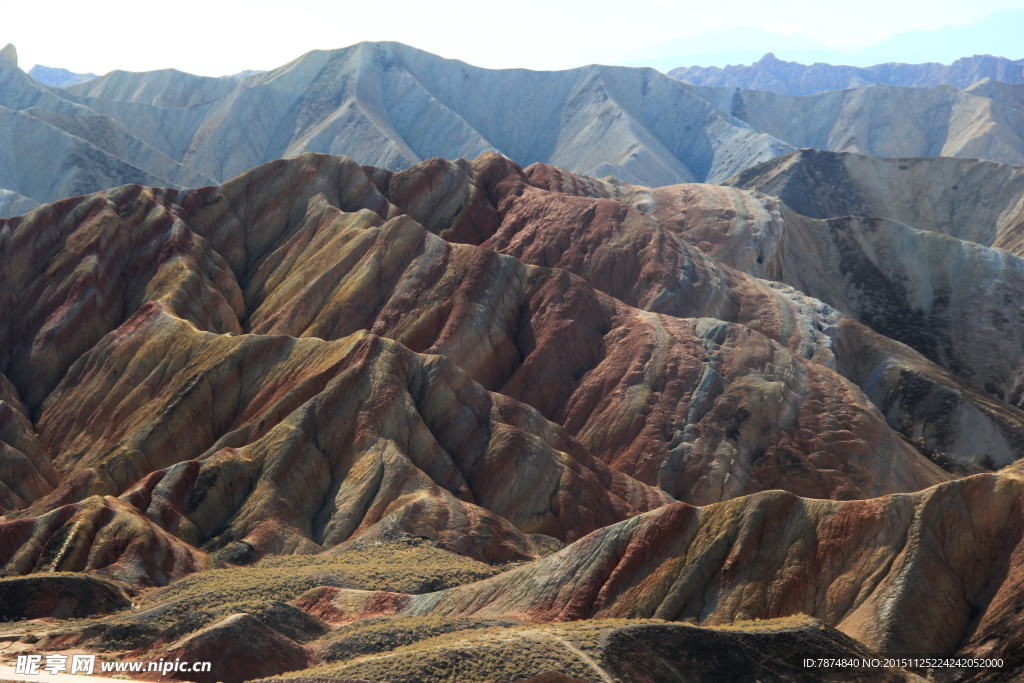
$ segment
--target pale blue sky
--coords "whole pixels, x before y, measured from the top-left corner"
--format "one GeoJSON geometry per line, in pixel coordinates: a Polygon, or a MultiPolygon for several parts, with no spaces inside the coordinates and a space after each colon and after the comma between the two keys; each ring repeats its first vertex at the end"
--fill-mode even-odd
{"type": "Polygon", "coordinates": [[[728,0],[722,3],[673,0],[519,0],[499,3],[482,0],[360,2],[309,0],[174,0],[170,2],[128,2],[124,0],[50,1],[0,0],[0,44],[15,43],[24,69],[38,63],[84,72],[104,73],[115,68],[142,70],[170,67],[205,75],[224,75],[247,69],[272,69],[313,48],[337,48],[364,40],[396,40],[448,57],[491,68],[563,69],[591,62],[622,63],[629,54],[645,46],[725,25],[755,26],[784,33],[803,32],[825,45],[857,50],[900,32],[974,23],[1003,8],[1024,8],[1024,0],[861,0],[846,2],[819,0],[728,0]]]}

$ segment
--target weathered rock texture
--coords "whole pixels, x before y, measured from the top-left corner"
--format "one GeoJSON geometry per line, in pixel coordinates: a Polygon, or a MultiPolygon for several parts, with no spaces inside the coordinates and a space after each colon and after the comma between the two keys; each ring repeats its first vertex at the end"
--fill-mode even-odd
{"type": "MultiPolygon", "coordinates": [[[[400,213],[352,162],[311,156],[261,167],[222,188],[183,195],[126,189],[110,196],[77,201],[18,223],[10,244],[29,254],[44,225],[85,235],[110,231],[131,251],[137,243],[153,255],[133,257],[133,272],[152,280],[130,284],[123,278],[99,278],[97,295],[114,297],[128,291],[128,306],[116,312],[125,317],[147,298],[159,301],[195,326],[213,331],[342,339],[361,329],[397,340],[413,351],[445,355],[483,387],[530,405],[558,424],[599,459],[636,478],[697,503],[780,486],[811,496],[856,497],[923,488],[946,477],[894,434],[872,404],[854,386],[821,364],[806,361],[750,327],[713,320],[652,315],[623,305],[562,270],[531,267],[487,249],[444,242],[407,217],[383,218],[400,213]],[[163,263],[173,265],[189,293],[161,289],[163,263]],[[176,235],[161,247],[148,235],[176,235]],[[188,258],[177,258],[172,250],[188,249],[188,258]],[[752,384],[751,372],[764,379],[752,384]]],[[[84,356],[54,395],[51,385],[76,359],[36,356],[43,335],[69,334],[60,349],[87,348],[124,318],[91,316],[90,325],[62,325],[67,296],[51,283],[62,276],[69,293],[86,255],[66,248],[49,273],[16,269],[14,291],[45,285],[55,296],[32,296],[13,306],[11,339],[18,339],[8,362],[29,406],[41,409],[40,432],[63,435],[50,445],[66,475],[90,462],[85,447],[111,459],[112,440],[89,430],[90,446],[70,446],[78,438],[85,412],[65,413],[81,401],[65,391],[90,393],[83,375],[93,356],[84,356]]],[[[96,492],[119,494],[141,471],[112,488],[96,492]]],[[[196,448],[180,460],[202,455],[196,448]]],[[[114,334],[101,347],[126,336],[114,334]]]]}
{"type": "MultiPolygon", "coordinates": [[[[739,654],[735,667],[797,681],[799,672],[762,653],[789,646],[823,652],[1013,652],[1024,637],[1014,612],[1023,479],[1015,468],[1024,451],[1024,416],[1018,408],[1020,259],[1003,250],[876,217],[808,218],[777,198],[737,187],[690,184],[650,189],[536,164],[525,170],[496,153],[454,162],[433,159],[397,173],[339,157],[305,154],[264,164],[223,185],[187,190],[128,186],[51,204],[0,223],[0,569],[6,576],[59,571],[91,573],[135,593],[160,585],[167,600],[65,637],[67,647],[103,639],[193,660],[227,642],[245,659],[255,647],[286,667],[259,666],[241,676],[269,675],[334,659],[322,623],[391,615],[529,622],[645,616],[719,626],[739,620],[810,614],[828,626],[768,638],[671,631],[676,656],[635,632],[608,637],[594,654],[571,652],[566,675],[628,676],[630,648],[671,669],[705,647],[739,654]],[[409,541],[483,562],[525,564],[502,574],[471,571],[475,583],[416,596],[407,594],[462,584],[440,575],[406,584],[300,571],[284,590],[315,588],[290,607],[250,586],[235,609],[216,586],[219,567],[312,556],[318,560],[409,541]],[[993,304],[971,304],[963,282],[982,284],[993,304]],[[209,610],[187,591],[211,576],[209,610]],[[983,330],[956,325],[969,315],[983,330]],[[1001,473],[954,479],[1008,465],[1001,473]]],[[[469,646],[456,662],[442,646],[424,659],[398,652],[414,681],[427,660],[448,672],[484,671],[482,647],[519,657],[525,645],[495,647],[469,646]]],[[[564,659],[566,635],[541,636],[533,666],[486,669],[498,681],[538,675],[564,659]]],[[[344,668],[345,675],[370,679],[379,663],[344,668]]],[[[882,672],[874,680],[907,680],[901,672],[882,672]]]]}
{"type": "Polygon", "coordinates": [[[85,572],[111,579],[130,590],[164,584],[194,572],[217,567],[219,563],[139,513],[135,507],[115,498],[91,496],[78,503],[67,504],[33,518],[0,520],[0,571],[5,575],[20,575],[35,572],[85,572]]]}
{"type": "Polygon", "coordinates": [[[227,336],[204,333],[151,303],[77,363],[43,408],[39,431],[61,437],[49,447],[60,455],[55,464],[68,474],[65,486],[36,504],[36,509],[88,493],[118,496],[185,541],[215,549],[241,540],[263,553],[315,552],[340,543],[356,533],[384,533],[392,527],[437,538],[447,547],[493,561],[531,556],[530,543],[520,532],[541,533],[571,542],[588,531],[667,502],[669,498],[605,466],[533,410],[479,388],[446,358],[417,356],[400,345],[360,332],[337,342],[261,335],[227,336]],[[102,430],[73,428],[73,424],[102,424],[102,430]]]}
{"type": "Polygon", "coordinates": [[[974,160],[941,158],[883,159],[851,154],[836,154],[812,150],[801,150],[748,170],[723,183],[777,197],[800,215],[821,219],[850,216],[888,219],[916,228],[1003,249],[1024,257],[1024,168],[974,160]]]}
{"type": "Polygon", "coordinates": [[[1003,401],[1014,385],[1020,343],[1013,315],[993,330],[986,326],[942,325],[942,317],[978,316],[969,287],[947,300],[936,294],[934,307],[919,300],[931,293],[906,275],[923,272],[924,283],[949,283],[969,267],[978,281],[994,280],[990,287],[1003,293],[987,314],[997,320],[1005,315],[1001,300],[1018,296],[1013,277],[1018,259],[987,259],[970,245],[953,240],[930,239],[898,226],[896,232],[916,235],[918,248],[898,250],[884,273],[878,269],[851,279],[829,231],[771,200],[733,189],[697,184],[648,189],[596,181],[537,164],[523,173],[502,158],[483,157],[473,164],[432,161],[375,181],[403,209],[446,239],[480,243],[533,264],[570,270],[586,278],[592,286],[636,307],[680,317],[705,316],[743,324],[785,346],[790,352],[834,369],[857,384],[883,411],[889,424],[944,466],[996,468],[1021,457],[1024,444],[1023,416],[1003,401]],[[947,364],[967,376],[963,380],[904,346],[872,332],[839,311],[846,312],[919,349],[935,361],[965,357],[973,361],[947,364]],[[953,270],[954,256],[964,256],[964,264],[953,270]],[[839,310],[803,294],[800,289],[832,304],[839,310]],[[929,320],[933,334],[923,332],[922,321],[929,320]],[[987,394],[986,382],[997,389],[996,398],[987,394]],[[756,278],[785,281],[794,288],[756,278]],[[975,383],[976,376],[999,378],[975,383]]]}
{"type": "MultiPolygon", "coordinates": [[[[741,248],[756,242],[774,268],[770,276],[787,283],[846,312],[885,336],[906,343],[981,391],[1018,406],[1021,398],[1021,362],[1024,351],[1019,301],[1024,293],[1024,259],[987,243],[1014,249],[1024,225],[1024,177],[1018,168],[987,163],[950,160],[883,160],[859,156],[803,151],[776,163],[752,169],[728,181],[738,186],[773,194],[783,200],[743,194],[745,203],[763,218],[746,221],[705,220],[695,233],[693,221],[675,220],[676,229],[720,260],[750,272],[753,267],[741,248]],[[763,238],[766,222],[772,224],[770,240],[763,238]],[[904,221],[920,231],[894,221],[904,221]]],[[[650,192],[671,214],[673,187],[650,192]]],[[[735,190],[715,189],[725,195],[735,190]]]]}

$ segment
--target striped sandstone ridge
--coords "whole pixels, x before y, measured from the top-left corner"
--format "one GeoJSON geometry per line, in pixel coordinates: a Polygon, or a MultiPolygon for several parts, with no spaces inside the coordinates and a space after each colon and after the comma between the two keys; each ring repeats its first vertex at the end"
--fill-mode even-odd
{"type": "Polygon", "coordinates": [[[18,519],[0,518],[0,576],[14,576],[32,573],[79,572],[112,580],[132,592],[148,587],[163,585],[192,573],[224,565],[160,527],[127,502],[111,497],[92,496],[77,503],[65,505],[35,517],[18,519]]]}
{"type": "Polygon", "coordinates": [[[152,521],[192,545],[214,551],[243,541],[259,555],[321,552],[354,536],[371,536],[399,531],[437,538],[443,547],[486,560],[521,559],[535,555],[525,534],[540,533],[569,542],[590,531],[668,502],[671,498],[605,466],[531,408],[483,390],[446,358],[416,355],[400,345],[360,331],[338,342],[264,335],[219,335],[200,331],[159,304],[150,303],[78,361],[44,405],[38,425],[65,476],[64,485],[28,510],[30,515],[87,495],[118,495],[152,521]]]}
{"type": "MultiPolygon", "coordinates": [[[[687,185],[650,189],[621,189],[621,197],[724,264],[787,284],[838,309],[886,337],[907,344],[975,390],[1015,406],[1020,404],[1024,350],[1024,328],[1013,304],[1024,292],[1024,259],[1001,249],[983,246],[981,236],[1003,241],[1020,230],[1008,227],[1024,220],[1024,178],[1012,167],[940,160],[950,174],[942,180],[953,186],[975,187],[974,215],[963,209],[943,227],[922,218],[916,223],[979,239],[961,239],[929,229],[916,229],[879,216],[901,214],[890,206],[902,192],[911,197],[923,174],[901,186],[894,181],[888,200],[855,202],[856,190],[844,195],[833,188],[844,185],[843,163],[853,166],[866,178],[859,162],[877,166],[885,160],[807,152],[787,159],[793,175],[764,168],[764,173],[782,184],[739,183],[779,194],[783,200],[729,187],[687,185]],[[805,192],[790,188],[786,176],[799,185],[815,172],[824,194],[823,205],[813,207],[814,188],[805,192]],[[800,210],[842,217],[820,220],[801,215],[800,210]],[[995,183],[990,193],[975,184],[985,178],[995,183]],[[785,202],[789,196],[803,209],[794,209],[785,202]]],[[[904,217],[913,218],[914,208],[902,202],[904,217]]],[[[1009,462],[1003,457],[992,457],[999,467],[1009,462]]]]}
{"type": "Polygon", "coordinates": [[[919,492],[858,501],[806,500],[781,491],[765,492],[701,508],[676,503],[597,531],[556,554],[526,566],[479,582],[431,594],[415,595],[316,588],[294,602],[302,608],[334,622],[391,614],[493,618],[511,617],[539,623],[608,618],[657,618],[713,626],[743,619],[766,619],[798,614],[810,615],[884,654],[948,655],[1011,657],[1024,646],[1015,603],[1021,589],[1024,476],[1011,472],[971,476],[919,492]]]}
{"type": "MultiPolygon", "coordinates": [[[[495,156],[483,156],[475,162],[432,160],[392,176],[375,172],[374,183],[408,214],[449,241],[480,243],[532,264],[566,269],[587,279],[592,286],[632,306],[680,317],[709,316],[742,324],[784,345],[792,353],[834,369],[857,384],[884,413],[889,424],[940,463],[959,472],[998,468],[1021,457],[1024,446],[1024,415],[980,385],[958,377],[916,352],[876,333],[803,291],[826,301],[939,360],[936,340],[987,365],[987,374],[1014,374],[999,365],[1014,367],[1018,325],[1011,319],[996,330],[934,325],[927,332],[913,311],[918,295],[897,281],[900,274],[869,278],[817,273],[837,260],[827,252],[817,253],[829,232],[789,212],[786,222],[778,202],[731,188],[693,184],[650,189],[598,181],[537,164],[522,172],[514,164],[495,156]],[[867,316],[857,288],[873,289],[877,301],[867,316]],[[836,283],[846,282],[852,296],[834,296],[836,283]],[[814,254],[793,265],[796,254],[814,254]]],[[[923,247],[903,258],[912,268],[918,259],[929,265],[936,283],[973,265],[982,280],[991,263],[1011,265],[996,277],[995,289],[1014,296],[1014,259],[986,259],[969,244],[923,238],[923,247]],[[954,256],[964,257],[956,269],[954,256]]],[[[952,297],[951,318],[970,309],[969,290],[952,297]]]]}
{"type": "MultiPolygon", "coordinates": [[[[14,226],[11,242],[29,244],[37,223],[82,236],[64,244],[96,244],[87,235],[173,234],[222,256],[205,280],[187,257],[171,259],[207,304],[200,309],[189,293],[166,293],[140,281],[131,291],[139,302],[149,287],[169,309],[202,329],[263,335],[341,339],[361,329],[396,340],[415,352],[445,355],[483,387],[535,407],[547,419],[556,422],[598,459],[629,475],[693,503],[711,502],[763,489],[783,487],[808,496],[849,498],[920,489],[949,477],[897,436],[858,388],[821,364],[805,361],[749,327],[708,318],[678,318],[641,312],[598,292],[563,270],[534,267],[482,247],[452,244],[432,235],[384,199],[361,168],[346,159],[310,156],[260,167],[223,187],[179,195],[131,188],[38,212],[14,226]],[[86,206],[94,206],[99,220],[82,220],[86,206]],[[206,285],[224,274],[224,285],[206,285]]],[[[53,301],[42,295],[12,303],[15,346],[22,394],[34,397],[31,374],[48,376],[54,365],[31,354],[41,336],[66,329],[61,349],[96,344],[79,337],[99,331],[60,323],[79,295],[89,302],[96,294],[83,287],[53,301]]],[[[112,440],[83,424],[86,418],[74,408],[90,390],[70,376],[40,407],[39,431],[67,478],[87,453],[111,455],[112,440]]],[[[64,264],[67,292],[78,277],[81,254],[69,249],[49,261],[64,264]]],[[[110,285],[115,297],[124,281],[109,277],[110,285]]],[[[24,269],[45,283],[45,271],[24,269]]],[[[127,481],[101,493],[121,493],[127,481]]],[[[86,354],[76,367],[92,362],[86,354]]]]}

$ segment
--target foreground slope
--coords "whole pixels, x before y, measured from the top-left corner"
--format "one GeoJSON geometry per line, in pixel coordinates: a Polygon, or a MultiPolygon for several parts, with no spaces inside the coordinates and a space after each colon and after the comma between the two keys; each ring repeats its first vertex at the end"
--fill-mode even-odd
{"type": "Polygon", "coordinates": [[[427,595],[383,597],[372,593],[325,588],[314,589],[295,602],[305,609],[335,621],[382,614],[514,617],[540,623],[599,618],[655,618],[711,625],[746,619],[766,619],[804,613],[816,617],[879,652],[891,655],[941,656],[954,654],[1006,657],[1019,666],[1013,653],[1020,649],[1024,632],[1005,628],[1014,618],[1013,597],[1020,591],[1021,506],[1024,481],[1018,473],[973,476],[916,493],[861,501],[811,501],[781,492],[766,492],[700,509],[677,503],[601,530],[546,559],[480,582],[427,595]]]}

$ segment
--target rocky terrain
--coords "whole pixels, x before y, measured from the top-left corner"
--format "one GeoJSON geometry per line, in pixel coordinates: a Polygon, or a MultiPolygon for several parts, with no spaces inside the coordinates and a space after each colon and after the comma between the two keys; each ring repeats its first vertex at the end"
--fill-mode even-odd
{"type": "MultiPolygon", "coordinates": [[[[652,187],[688,183],[714,183],[801,147],[886,157],[961,157],[1024,165],[1024,94],[1019,62],[978,57],[952,65],[886,65],[865,69],[816,65],[807,69],[853,69],[844,79],[825,75],[793,76],[820,84],[814,93],[767,86],[761,75],[740,78],[680,77],[685,83],[650,69],[596,66],[553,72],[482,69],[395,43],[363,43],[338,50],[314,51],[269,72],[247,72],[217,79],[168,70],[141,73],[118,71],[73,83],[37,69],[36,78],[18,68],[16,49],[7,45],[0,56],[0,138],[12,141],[0,148],[0,216],[20,215],[31,201],[39,204],[128,184],[189,189],[222,183],[261,163],[311,152],[348,156],[359,163],[398,172],[434,156],[454,160],[496,151],[523,166],[540,162],[592,177],[613,176],[626,183],[652,187]]],[[[765,59],[749,69],[791,71],[798,66],[765,59]]]]}
{"type": "Polygon", "coordinates": [[[921,64],[887,63],[866,67],[835,65],[823,63],[803,64],[781,60],[770,53],[752,64],[721,67],[681,67],[670,70],[667,74],[681,81],[699,86],[718,86],[770,92],[789,96],[805,96],[832,90],[846,90],[874,84],[909,87],[924,87],[947,85],[964,90],[982,79],[991,79],[1013,85],[1024,85],[1024,60],[1014,60],[988,55],[976,55],[959,59],[950,64],[926,63],[921,64]]]}
{"type": "Polygon", "coordinates": [[[1024,516],[1024,80],[1021,63],[980,55],[947,65],[805,66],[766,57],[752,66],[674,71],[593,66],[558,72],[482,69],[393,43],[311,52],[275,70],[208,79],[172,70],[81,75],[41,66],[24,73],[12,45],[0,50],[0,286],[0,667],[24,653],[94,653],[106,662],[212,661],[211,672],[130,673],[137,680],[352,682],[657,683],[676,681],[1014,681],[1024,676],[1024,516]],[[920,657],[982,660],[983,664],[922,665],[920,657]]]}
{"type": "MultiPolygon", "coordinates": [[[[1018,167],[958,158],[888,159],[802,149],[746,168],[722,182],[646,187],[484,152],[473,160],[432,158],[398,171],[311,152],[262,164],[225,183],[192,189],[134,184],[59,200],[0,223],[0,595],[3,599],[0,659],[27,652],[97,652],[117,660],[170,659],[216,661],[201,683],[279,676],[301,680],[438,681],[914,680],[1011,680],[1024,672],[1024,632],[1019,617],[1024,445],[1021,301],[1024,261],[1016,250],[1024,192],[1018,167]],[[919,666],[807,670],[803,657],[999,657],[1002,667],[946,672],[919,666]]],[[[165,73],[149,93],[118,73],[83,84],[129,103],[135,92],[192,110],[224,86],[220,78],[175,91],[180,74],[165,73]]]]}
{"type": "Polygon", "coordinates": [[[143,73],[115,72],[63,88],[49,86],[18,69],[15,48],[7,46],[0,61],[0,136],[16,142],[0,150],[0,187],[42,203],[130,183],[171,187],[197,187],[225,181],[263,162],[309,151],[348,155],[356,161],[398,171],[429,157],[468,158],[496,150],[523,164],[543,161],[595,176],[615,175],[633,182],[657,185],[688,181],[716,181],[791,149],[789,145],[755,131],[680,87],[677,82],[653,70],[593,66],[561,72],[493,71],[442,58],[396,43],[364,43],[340,50],[311,52],[269,73],[255,72],[243,77],[204,78],[172,70],[143,73]]]}
{"type": "Polygon", "coordinates": [[[977,82],[966,90],[958,90],[948,85],[925,87],[904,87],[876,84],[797,97],[750,89],[690,86],[692,92],[712,103],[720,110],[748,123],[755,129],[800,148],[857,153],[879,157],[963,157],[1024,166],[1024,107],[1020,101],[1022,86],[1011,86],[990,79],[977,82]]]}

